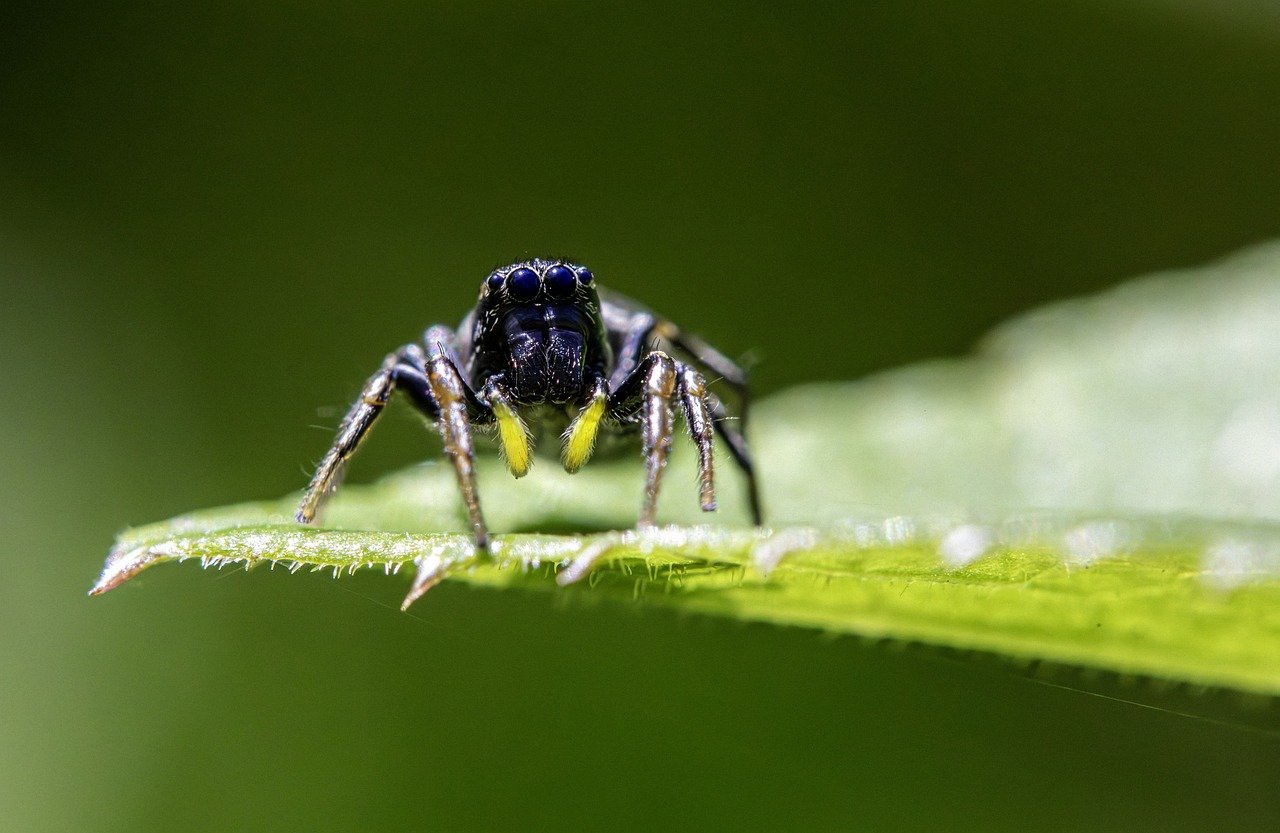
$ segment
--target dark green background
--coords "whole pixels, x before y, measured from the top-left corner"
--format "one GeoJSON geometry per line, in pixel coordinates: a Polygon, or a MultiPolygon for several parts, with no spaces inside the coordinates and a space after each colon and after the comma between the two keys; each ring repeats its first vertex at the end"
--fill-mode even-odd
{"type": "MultiPolygon", "coordinates": [[[[1167,3],[808,4],[797,8],[756,4],[219,4],[200,8],[6,3],[0,19],[0,432],[5,577],[0,592],[0,828],[16,830],[152,830],[635,827],[766,829],[1274,829],[1280,822],[1280,739],[1044,685],[1015,668],[787,631],[442,586],[408,616],[394,610],[406,580],[160,570],[101,600],[83,598],[116,529],[194,508],[298,489],[349,398],[383,354],[434,322],[458,319],[490,266],[528,253],[569,253],[591,264],[604,283],[650,302],[734,354],[756,353],[760,391],[963,352],[993,323],[1023,308],[1155,269],[1195,263],[1280,231],[1280,17],[1261,4],[1167,3]]],[[[1277,707],[1057,672],[1057,683],[1264,725],[1277,707]]],[[[413,418],[392,416],[351,474],[358,480],[434,452],[413,418]]]]}

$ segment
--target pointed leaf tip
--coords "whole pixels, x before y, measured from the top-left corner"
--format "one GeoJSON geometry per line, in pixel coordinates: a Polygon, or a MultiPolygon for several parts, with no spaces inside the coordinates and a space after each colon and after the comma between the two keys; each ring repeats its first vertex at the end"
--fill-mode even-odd
{"type": "Polygon", "coordinates": [[[109,554],[100,576],[87,593],[91,596],[98,596],[121,585],[160,559],[161,555],[148,547],[139,547],[127,550],[114,548],[109,554]]]}

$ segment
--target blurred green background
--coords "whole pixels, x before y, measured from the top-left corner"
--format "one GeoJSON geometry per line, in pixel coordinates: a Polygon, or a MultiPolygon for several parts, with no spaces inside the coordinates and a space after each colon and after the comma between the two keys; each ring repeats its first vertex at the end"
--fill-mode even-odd
{"type": "MultiPolygon", "coordinates": [[[[990,325],[1019,310],[1155,269],[1196,263],[1280,232],[1280,16],[1265,3],[1143,2],[711,5],[222,3],[203,6],[5,3],[0,16],[0,337],[4,583],[0,587],[0,829],[22,831],[576,828],[891,829],[1275,829],[1280,822],[1280,739],[1089,694],[1103,692],[1256,725],[1277,707],[1056,672],[1057,688],[997,663],[611,606],[563,606],[553,596],[438,588],[408,616],[395,610],[406,580],[161,569],[100,600],[83,597],[117,529],[198,508],[299,489],[347,403],[383,355],[433,322],[458,320],[490,266],[531,253],[568,253],[589,263],[604,283],[645,300],[734,354],[755,353],[760,392],[964,352],[990,325]]],[[[435,453],[407,408],[388,419],[351,473],[359,481],[435,453]]]]}

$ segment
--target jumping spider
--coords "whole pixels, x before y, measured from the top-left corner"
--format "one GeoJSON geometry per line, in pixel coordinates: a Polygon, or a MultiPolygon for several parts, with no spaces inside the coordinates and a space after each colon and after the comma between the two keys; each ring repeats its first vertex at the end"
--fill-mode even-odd
{"type": "Polygon", "coordinates": [[[317,468],[295,516],[300,523],[312,523],[323,500],[337,487],[341,470],[398,389],[439,428],[446,455],[454,467],[478,550],[487,549],[488,534],[477,496],[473,464],[472,426],[496,426],[499,448],[512,475],[522,477],[529,469],[535,438],[531,430],[561,434],[561,460],[566,472],[577,472],[591,456],[598,438],[639,438],[645,463],[645,489],[638,527],[653,526],[660,480],[672,442],[674,402],[678,401],[690,435],[697,446],[701,509],[716,509],[712,456],[713,431],[719,434],[747,479],[751,512],[757,526],[761,519],[759,497],[748,446],[742,431],[748,401],[744,371],[712,347],[624,297],[596,287],[591,270],[563,260],[532,259],[497,269],[484,279],[477,304],[455,331],[440,325],[429,327],[420,344],[407,344],[388,356],[343,420],[334,443],[317,468]],[[736,424],[720,399],[709,390],[704,372],[720,378],[738,399],[736,424]],[[689,360],[676,361],[661,346],[689,360]]]}

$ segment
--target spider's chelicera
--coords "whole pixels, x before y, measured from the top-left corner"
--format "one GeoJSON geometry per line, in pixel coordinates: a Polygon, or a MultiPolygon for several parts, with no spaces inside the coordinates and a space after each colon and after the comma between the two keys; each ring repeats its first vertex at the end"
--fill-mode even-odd
{"type": "Polygon", "coordinates": [[[497,269],[484,280],[476,307],[455,330],[437,324],[426,331],[421,344],[408,344],[388,356],[343,420],[333,445],[321,462],[296,513],[298,522],[311,523],[324,499],[336,488],[341,470],[398,389],[437,426],[457,477],[477,547],[485,549],[489,541],[477,494],[473,464],[472,427],[496,428],[497,442],[511,473],[517,478],[527,473],[537,438],[552,431],[560,435],[560,459],[567,472],[576,472],[591,456],[599,438],[639,438],[645,466],[645,485],[639,527],[653,526],[661,476],[668,458],[677,406],[697,448],[701,509],[716,509],[712,453],[714,431],[746,474],[753,519],[760,524],[759,494],[743,429],[748,401],[744,371],[716,350],[625,297],[598,288],[591,270],[563,260],[532,259],[497,269]],[[704,372],[723,382],[736,401],[736,421],[708,386],[704,372]]]}

